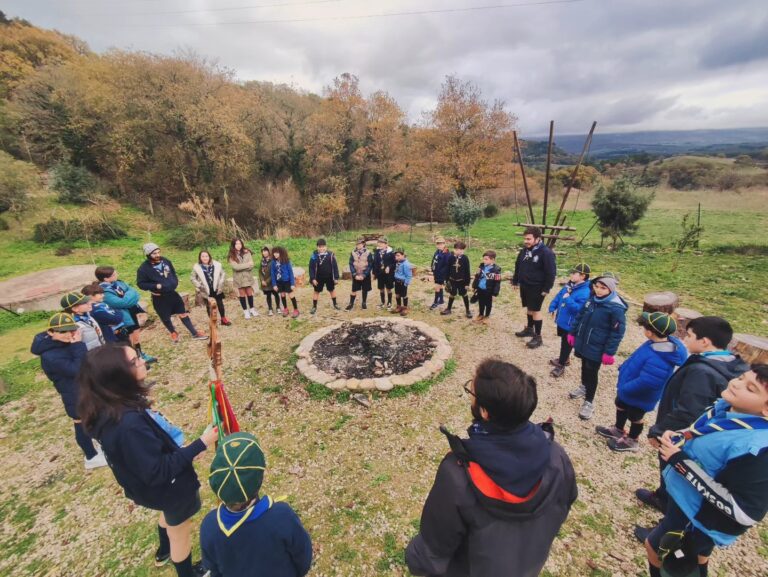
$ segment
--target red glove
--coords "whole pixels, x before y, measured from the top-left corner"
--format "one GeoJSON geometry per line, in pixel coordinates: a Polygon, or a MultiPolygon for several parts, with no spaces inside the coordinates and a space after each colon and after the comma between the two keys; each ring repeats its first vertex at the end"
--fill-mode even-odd
{"type": "Polygon", "coordinates": [[[571,334],[570,333],[567,337],[567,341],[568,343],[571,347],[575,346],[575,336],[571,334]]]}
{"type": "Polygon", "coordinates": [[[602,364],[607,365],[613,365],[615,361],[615,359],[613,355],[603,354],[602,357],[602,364]]]}

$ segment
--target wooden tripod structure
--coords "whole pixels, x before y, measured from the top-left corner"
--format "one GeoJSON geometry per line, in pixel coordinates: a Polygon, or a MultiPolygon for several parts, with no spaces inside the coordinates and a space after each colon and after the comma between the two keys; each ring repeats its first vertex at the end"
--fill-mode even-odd
{"type": "Polygon", "coordinates": [[[216,299],[208,298],[209,319],[209,331],[208,354],[210,359],[209,376],[209,416],[213,425],[218,427],[219,441],[222,441],[224,437],[240,430],[238,422],[225,391],[223,382],[221,338],[218,329],[218,311],[216,299]]]}
{"type": "MultiPolygon", "coordinates": [[[[513,131],[514,148],[520,170],[527,203],[529,222],[525,223],[516,223],[516,226],[523,227],[535,226],[542,229],[542,238],[546,239],[548,247],[553,248],[558,240],[567,241],[576,241],[576,236],[561,236],[562,232],[575,232],[576,228],[565,225],[567,217],[564,210],[574,182],[578,176],[578,172],[589,149],[597,122],[593,122],[586,139],[578,161],[571,174],[560,205],[552,225],[547,225],[547,214],[548,208],[552,150],[554,142],[554,121],[550,122],[545,179],[542,219],[542,223],[536,223],[529,191],[522,152],[518,138],[517,131],[513,131]]],[[[522,236],[522,232],[517,235],[522,236]]]]}

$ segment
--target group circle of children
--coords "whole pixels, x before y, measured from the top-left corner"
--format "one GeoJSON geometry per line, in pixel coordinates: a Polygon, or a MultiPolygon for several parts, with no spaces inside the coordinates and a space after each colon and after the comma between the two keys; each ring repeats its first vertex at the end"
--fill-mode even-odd
{"type": "MultiPolygon", "coordinates": [[[[60,395],[88,470],[108,465],[129,499],[158,513],[156,564],[173,563],[178,576],[303,576],[312,566],[312,540],[288,504],[260,493],[267,462],[257,439],[246,432],[226,436],[216,449],[208,480],[221,505],[207,514],[199,531],[203,560],[192,564],[192,517],[201,509],[200,486],[192,461],[219,439],[213,426],[191,443],[185,443],[184,433],[153,408],[146,374],[156,359],[142,350],[139,293],[119,278],[114,266],[99,266],[95,282],[61,297],[62,311],[50,317],[47,330],[36,336],[31,348],[60,395]]],[[[635,537],[645,545],[651,576],[706,577],[712,550],[729,545],[768,513],[768,365],[749,365],[726,349],[734,334],[728,321],[711,315],[690,320],[681,339],[674,316],[661,312],[644,312],[636,319],[646,339],[618,368],[614,424],[594,428],[613,452],[638,451],[646,413],[658,408],[655,422],[648,432],[648,443],[659,452],[659,487],[635,491],[638,501],[664,514],[656,527],[635,526],[635,537]]],[[[555,442],[552,422],[536,425],[528,421],[537,404],[536,380],[512,363],[487,358],[464,386],[473,419],[466,440],[445,431],[451,450],[441,465],[425,503],[418,535],[408,545],[404,559],[413,575],[538,575],[577,495],[574,470],[564,449],[555,442]]],[[[566,373],[572,352],[581,363],[580,385],[568,393],[570,399],[583,399],[578,415],[584,421],[593,418],[600,367],[613,364],[625,332],[628,304],[618,293],[618,277],[610,272],[593,276],[589,265],[582,262],[570,268],[568,281],[548,304],[560,341],[560,355],[550,360],[553,379],[566,373]]],[[[432,261],[435,309],[445,304],[440,314],[450,316],[456,295],[462,296],[467,318],[474,318],[469,304],[478,303],[476,322],[487,322],[503,281],[495,251],[487,250],[473,276],[463,242],[456,242],[452,253],[440,237],[432,261]]],[[[245,320],[259,315],[253,300],[256,280],[266,299],[267,315],[299,316],[293,267],[285,247],[262,248],[259,264],[240,238],[231,242],[228,260],[245,320]]],[[[386,237],[378,237],[375,252],[359,237],[348,261],[353,286],[345,311],[353,310],[359,294],[363,310],[376,278],[381,308],[407,316],[413,271],[403,249],[390,249],[386,237]]],[[[542,306],[555,283],[555,255],[542,241],[539,229],[526,228],[511,282],[519,292],[528,323],[517,333],[531,350],[542,346],[542,306]]],[[[150,293],[154,310],[176,344],[180,340],[172,319],[176,315],[196,340],[208,338],[193,325],[180,294],[175,268],[153,242],[142,247],[146,258],[137,271],[137,287],[150,293]]],[[[204,249],[192,269],[191,282],[208,307],[215,303],[223,326],[232,324],[224,312],[224,268],[204,249]]],[[[323,289],[329,290],[333,308],[340,311],[335,290],[341,275],[335,255],[320,238],[308,266],[314,315],[323,289]]]]}

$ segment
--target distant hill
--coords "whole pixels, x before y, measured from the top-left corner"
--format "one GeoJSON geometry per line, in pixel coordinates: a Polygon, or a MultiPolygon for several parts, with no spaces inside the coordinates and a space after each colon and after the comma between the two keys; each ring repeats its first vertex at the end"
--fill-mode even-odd
{"type": "MultiPolygon", "coordinates": [[[[599,133],[599,126],[590,149],[590,158],[595,159],[607,159],[642,153],[664,156],[671,156],[683,154],[705,154],[709,155],[724,154],[728,156],[755,153],[768,148],[768,127],[709,130],[671,131],[652,131],[621,133],[599,133]]],[[[555,145],[570,155],[578,155],[583,147],[585,135],[556,135],[555,145]]],[[[542,142],[546,145],[546,138],[529,138],[529,143],[542,142]]]]}

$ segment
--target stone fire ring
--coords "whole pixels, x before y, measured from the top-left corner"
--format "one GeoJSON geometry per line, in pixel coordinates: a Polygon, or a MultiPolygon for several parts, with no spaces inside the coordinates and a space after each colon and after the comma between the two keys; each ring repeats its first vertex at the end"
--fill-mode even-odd
{"type": "Polygon", "coordinates": [[[334,391],[390,391],[396,386],[409,386],[439,374],[444,369],[445,364],[452,355],[452,350],[443,332],[423,322],[405,318],[373,317],[375,318],[356,319],[328,326],[313,332],[302,340],[296,352],[299,358],[295,366],[303,376],[311,381],[325,386],[334,391]],[[312,363],[310,353],[316,341],[346,324],[368,324],[374,322],[385,322],[395,324],[401,324],[413,327],[436,342],[436,347],[431,359],[405,374],[395,374],[382,377],[364,379],[350,378],[341,379],[322,370],[312,363]]]}

